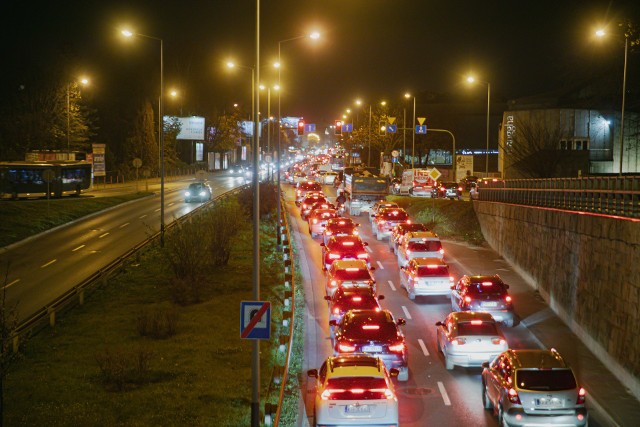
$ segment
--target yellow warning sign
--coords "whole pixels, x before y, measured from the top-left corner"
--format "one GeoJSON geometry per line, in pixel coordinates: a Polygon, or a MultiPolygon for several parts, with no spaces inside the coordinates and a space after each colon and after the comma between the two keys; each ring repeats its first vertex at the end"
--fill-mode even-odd
{"type": "Polygon", "coordinates": [[[387,120],[389,124],[394,124],[396,120],[396,117],[387,117],[387,120]]]}
{"type": "Polygon", "coordinates": [[[425,117],[418,117],[417,119],[420,126],[422,126],[424,123],[426,119],[425,117]]]}
{"type": "Polygon", "coordinates": [[[440,179],[441,174],[436,168],[434,168],[427,174],[435,181],[437,181],[439,177],[440,179]]]}

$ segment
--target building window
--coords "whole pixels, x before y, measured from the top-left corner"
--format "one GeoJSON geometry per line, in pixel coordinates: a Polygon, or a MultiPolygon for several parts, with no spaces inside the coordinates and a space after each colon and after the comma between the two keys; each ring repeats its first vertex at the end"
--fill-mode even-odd
{"type": "Polygon", "coordinates": [[[560,150],[566,150],[570,149],[570,145],[567,140],[560,140],[560,142],[559,146],[560,150]]]}

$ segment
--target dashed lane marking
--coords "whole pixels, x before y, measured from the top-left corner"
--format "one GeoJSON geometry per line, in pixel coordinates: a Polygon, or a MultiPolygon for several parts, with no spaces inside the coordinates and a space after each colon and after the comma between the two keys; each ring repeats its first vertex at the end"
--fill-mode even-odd
{"type": "Polygon", "coordinates": [[[403,312],[404,312],[407,319],[412,320],[412,318],[407,308],[405,307],[407,306],[402,306],[403,312]]]}
{"type": "Polygon", "coordinates": [[[143,219],[144,218],[148,215],[146,214],[143,215],[139,217],[139,219],[143,219]]]}
{"type": "Polygon", "coordinates": [[[121,229],[129,225],[130,223],[128,222],[126,223],[125,223],[119,226],[120,230],[121,229]]]}
{"type": "Polygon", "coordinates": [[[20,280],[21,279],[16,279],[14,280],[6,285],[6,286],[3,287],[3,289],[6,289],[15,284],[19,282],[20,280]]]}
{"type": "Polygon", "coordinates": [[[393,290],[391,291],[396,291],[396,288],[391,280],[389,280],[388,283],[390,287],[393,290]]]}
{"type": "Polygon", "coordinates": [[[438,380],[437,384],[445,405],[447,406],[451,406],[451,402],[449,398],[443,383],[439,381],[438,380]]]}
{"type": "Polygon", "coordinates": [[[424,355],[427,357],[429,356],[429,353],[427,348],[423,340],[422,339],[418,339],[418,342],[422,350],[424,355]]]}
{"type": "Polygon", "coordinates": [[[99,238],[102,238],[108,235],[110,233],[108,232],[105,233],[99,236],[99,238]]]}
{"type": "Polygon", "coordinates": [[[44,268],[56,262],[57,260],[58,259],[54,259],[45,264],[40,267],[43,268],[44,268]]]}
{"type": "Polygon", "coordinates": [[[84,245],[81,245],[72,250],[72,252],[78,251],[79,250],[86,246],[87,245],[82,244],[84,245]]]}
{"type": "Polygon", "coordinates": [[[373,253],[373,250],[368,246],[366,246],[365,249],[367,251],[370,253],[373,253]]]}
{"type": "Polygon", "coordinates": [[[377,265],[378,265],[380,269],[384,269],[384,268],[380,261],[377,261],[377,265]]]}
{"type": "Polygon", "coordinates": [[[161,208],[158,208],[153,211],[156,212],[157,212],[161,210],[161,208]]]}

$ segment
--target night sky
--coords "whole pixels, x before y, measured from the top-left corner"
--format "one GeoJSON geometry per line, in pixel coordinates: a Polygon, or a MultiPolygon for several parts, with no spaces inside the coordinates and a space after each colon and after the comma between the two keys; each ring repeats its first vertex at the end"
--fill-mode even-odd
{"type": "MultiPolygon", "coordinates": [[[[476,93],[477,97],[486,96],[486,89],[480,86],[472,89],[463,83],[463,76],[472,70],[479,78],[490,82],[495,99],[510,99],[553,90],[583,76],[603,62],[621,66],[623,48],[619,40],[610,40],[610,46],[594,43],[590,35],[598,23],[638,18],[638,1],[443,1],[323,0],[315,1],[261,1],[261,81],[275,83],[277,76],[267,67],[277,55],[278,41],[302,35],[316,29],[323,35],[318,42],[305,39],[282,44],[282,115],[305,116],[310,122],[330,122],[358,97],[368,102],[401,100],[404,92],[476,93]]],[[[177,87],[183,95],[177,105],[167,103],[167,111],[182,109],[185,114],[207,115],[223,111],[235,102],[250,105],[250,72],[241,70],[231,72],[223,66],[228,57],[248,66],[255,62],[255,1],[239,0],[213,1],[108,1],[104,0],[62,1],[0,0],[2,91],[13,90],[35,76],[46,79],[48,66],[63,62],[69,75],[86,73],[92,77],[93,97],[113,97],[126,104],[128,92],[144,91],[151,100],[158,96],[159,42],[146,39],[121,40],[118,29],[127,24],[137,32],[164,39],[165,88],[177,87]]]]}

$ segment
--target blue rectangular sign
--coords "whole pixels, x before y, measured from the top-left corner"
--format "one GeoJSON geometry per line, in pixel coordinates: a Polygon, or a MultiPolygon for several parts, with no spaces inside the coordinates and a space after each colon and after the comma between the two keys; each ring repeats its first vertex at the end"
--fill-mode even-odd
{"type": "Polygon", "coordinates": [[[395,124],[387,124],[386,131],[388,133],[396,133],[397,131],[397,125],[395,124]]]}
{"type": "Polygon", "coordinates": [[[270,339],[270,302],[264,301],[242,301],[240,311],[240,324],[241,338],[246,339],[270,339]]]}
{"type": "Polygon", "coordinates": [[[353,123],[343,123],[341,127],[342,128],[342,132],[352,132],[353,130],[353,123]]]}
{"type": "Polygon", "coordinates": [[[426,134],[427,132],[427,125],[416,125],[415,132],[417,134],[426,134]]]}
{"type": "Polygon", "coordinates": [[[315,132],[316,130],[316,125],[314,124],[305,124],[304,131],[305,129],[305,133],[315,132]]]}

